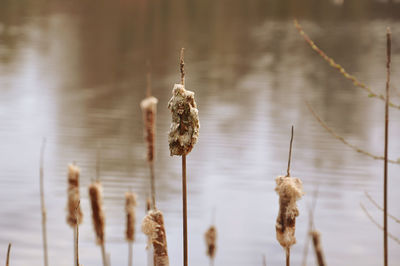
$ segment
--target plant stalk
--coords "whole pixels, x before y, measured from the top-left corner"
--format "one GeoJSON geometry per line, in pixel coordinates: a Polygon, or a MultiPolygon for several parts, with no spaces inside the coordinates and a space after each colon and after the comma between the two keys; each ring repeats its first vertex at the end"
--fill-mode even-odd
{"type": "Polygon", "coordinates": [[[182,156],[182,193],[183,213],[183,241],[184,255],[183,260],[184,266],[188,266],[188,246],[187,225],[187,194],[186,173],[186,156],[184,153],[182,156]]]}
{"type": "Polygon", "coordinates": [[[41,205],[42,225],[42,230],[43,246],[44,266],[48,266],[48,255],[47,242],[47,238],[46,215],[45,199],[44,192],[44,155],[46,140],[44,139],[42,143],[41,151],[40,156],[40,199],[41,205]]]}

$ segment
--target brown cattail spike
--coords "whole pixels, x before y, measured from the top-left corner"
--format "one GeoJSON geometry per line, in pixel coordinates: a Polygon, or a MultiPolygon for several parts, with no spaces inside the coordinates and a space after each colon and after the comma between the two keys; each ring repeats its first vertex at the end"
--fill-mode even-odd
{"type": "Polygon", "coordinates": [[[191,152],[192,149],[196,143],[199,135],[199,130],[200,126],[199,121],[197,105],[194,99],[194,93],[185,89],[183,85],[179,84],[175,84],[172,93],[173,95],[168,104],[168,107],[172,114],[172,121],[169,134],[169,141],[170,155],[186,155],[191,152]]]}
{"type": "Polygon", "coordinates": [[[314,230],[310,232],[310,234],[312,238],[314,249],[316,256],[318,264],[318,266],[326,266],[325,261],[321,244],[320,235],[321,234],[317,231],[314,230]]]}
{"type": "Polygon", "coordinates": [[[169,266],[169,262],[167,246],[166,234],[164,224],[163,215],[161,211],[156,209],[148,212],[148,213],[143,220],[142,225],[142,229],[143,233],[147,235],[153,247],[154,251],[154,266],[169,266]]]}
{"type": "Polygon", "coordinates": [[[207,254],[212,260],[215,256],[216,252],[216,244],[217,234],[216,227],[214,226],[210,226],[208,230],[206,231],[205,235],[205,239],[207,247],[207,254]]]}
{"type": "Polygon", "coordinates": [[[91,203],[92,213],[93,224],[96,236],[96,240],[97,244],[102,245],[104,245],[105,225],[105,217],[103,209],[102,196],[102,187],[100,182],[99,181],[95,181],[94,183],[89,186],[89,195],[91,203]]]}
{"type": "Polygon", "coordinates": [[[136,194],[135,194],[131,192],[127,192],[126,194],[125,192],[125,201],[126,219],[126,239],[129,243],[134,241],[135,231],[135,216],[136,198],[136,194]]]}
{"type": "Polygon", "coordinates": [[[140,103],[141,110],[142,108],[144,122],[145,126],[145,138],[148,146],[147,155],[147,159],[149,163],[154,161],[155,133],[155,122],[156,118],[157,108],[158,99],[152,96],[150,96],[146,98],[140,103]]]}
{"type": "Polygon", "coordinates": [[[79,183],[80,169],[76,166],[70,163],[68,171],[68,196],[67,211],[68,211],[66,220],[69,225],[74,228],[77,224],[81,224],[83,219],[83,214],[81,209],[79,205],[80,198],[79,183]]]}
{"type": "Polygon", "coordinates": [[[296,218],[299,214],[297,206],[296,201],[302,197],[303,193],[301,180],[293,177],[279,176],[276,179],[277,188],[276,186],[275,190],[279,196],[279,212],[278,217],[276,223],[276,235],[278,240],[282,247],[287,248],[296,243],[295,232],[295,228],[296,218]]]}

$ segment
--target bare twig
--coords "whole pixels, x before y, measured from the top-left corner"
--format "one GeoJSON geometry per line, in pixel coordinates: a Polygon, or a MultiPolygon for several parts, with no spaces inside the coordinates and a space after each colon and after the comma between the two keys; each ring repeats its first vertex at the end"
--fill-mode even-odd
{"type": "Polygon", "coordinates": [[[386,66],[387,70],[386,91],[385,104],[385,131],[384,154],[384,183],[383,194],[384,198],[383,209],[384,207],[383,216],[384,214],[383,220],[384,226],[383,224],[384,230],[384,266],[388,266],[388,241],[387,236],[388,232],[387,215],[387,190],[388,168],[388,137],[389,115],[389,99],[390,77],[391,55],[391,32],[388,26],[386,35],[387,39],[387,62],[386,66]]]}
{"type": "MultiPolygon", "coordinates": [[[[354,76],[349,74],[342,66],[338,64],[330,57],[318,47],[304,31],[298,21],[295,18],[294,23],[295,27],[296,27],[300,34],[315,52],[322,57],[325,61],[329,63],[329,65],[337,70],[347,79],[351,81],[352,81],[353,85],[362,89],[367,92],[368,92],[368,97],[377,98],[381,100],[385,101],[385,97],[383,94],[379,94],[375,92],[369,87],[365,84],[361,82],[354,76]]],[[[389,102],[389,106],[395,108],[400,109],[400,105],[389,102]]]]}
{"type": "Polygon", "coordinates": [[[7,251],[6,264],[6,266],[9,266],[10,254],[11,247],[11,243],[9,243],[7,251]]]}
{"type": "Polygon", "coordinates": [[[44,266],[48,266],[48,257],[47,238],[47,229],[46,225],[47,219],[45,203],[44,186],[44,154],[46,142],[46,139],[43,139],[40,155],[40,200],[41,204],[42,224],[42,230],[43,246],[44,266]]]}
{"type": "MultiPolygon", "coordinates": [[[[371,221],[373,223],[380,229],[383,230],[383,226],[380,225],[370,214],[362,203],[360,203],[360,206],[364,212],[371,221]]],[[[396,242],[396,243],[400,244],[400,239],[388,232],[387,236],[396,242]]]]}
{"type": "MultiPolygon", "coordinates": [[[[372,158],[376,160],[384,160],[384,156],[377,156],[357,147],[357,146],[354,145],[350,143],[341,136],[339,135],[325,123],[313,109],[310,104],[307,101],[305,102],[309,110],[322,127],[324,127],[332,136],[340,141],[347,146],[351,148],[357,152],[363,154],[372,158]]],[[[400,164],[400,159],[397,160],[397,161],[389,159],[387,160],[389,163],[396,164],[400,164]]]]}
{"type": "Polygon", "coordinates": [[[291,131],[290,147],[289,150],[288,160],[287,175],[285,176],[290,177],[290,167],[291,161],[292,147],[293,139],[294,127],[292,124],[291,131]]]}
{"type": "MultiPolygon", "coordinates": [[[[372,197],[366,190],[365,193],[365,194],[368,200],[377,208],[382,211],[383,211],[383,209],[372,197]]],[[[389,213],[387,213],[387,216],[392,219],[397,223],[400,223],[400,219],[394,216],[389,213]]]]}

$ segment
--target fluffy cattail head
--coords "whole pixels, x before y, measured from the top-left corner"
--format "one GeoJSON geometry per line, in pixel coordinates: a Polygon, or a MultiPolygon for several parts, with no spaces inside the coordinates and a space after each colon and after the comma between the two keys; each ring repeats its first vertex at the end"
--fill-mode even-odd
{"type": "Polygon", "coordinates": [[[96,240],[97,244],[101,245],[104,244],[105,226],[105,217],[103,209],[102,196],[102,187],[100,181],[96,181],[90,185],[89,188],[89,195],[91,203],[92,215],[92,217],[94,229],[96,236],[96,240]]]}
{"type": "Polygon", "coordinates": [[[141,101],[140,106],[142,110],[145,127],[145,137],[148,147],[147,155],[147,159],[149,162],[153,162],[154,158],[154,154],[155,146],[154,141],[155,143],[155,124],[157,108],[158,99],[152,96],[150,96],[141,101]]]}
{"type": "Polygon", "coordinates": [[[67,211],[67,216],[66,220],[68,224],[72,227],[82,223],[83,218],[83,214],[79,204],[80,198],[79,183],[80,169],[76,166],[71,163],[68,167],[68,187],[67,192],[68,196],[67,211]]]}
{"type": "Polygon", "coordinates": [[[126,221],[126,240],[130,242],[134,242],[135,230],[135,216],[136,198],[136,194],[135,194],[131,192],[126,192],[125,195],[125,199],[126,221]]]}
{"type": "Polygon", "coordinates": [[[150,242],[153,246],[154,252],[154,266],[169,266],[169,260],[168,255],[166,235],[165,230],[163,216],[162,212],[156,209],[154,210],[150,210],[143,220],[142,225],[142,229],[143,233],[149,237],[150,242]]]}
{"type": "Polygon", "coordinates": [[[216,227],[214,226],[210,226],[210,228],[206,231],[205,235],[205,239],[207,247],[207,254],[212,260],[215,256],[216,252],[216,242],[217,234],[216,227]]]}
{"type": "Polygon", "coordinates": [[[295,232],[295,228],[296,218],[299,214],[297,206],[296,201],[302,197],[303,193],[301,180],[299,178],[295,178],[284,176],[278,176],[276,179],[276,186],[275,190],[279,196],[279,212],[278,217],[276,223],[276,231],[277,239],[283,248],[287,248],[296,243],[295,232]]]}
{"type": "Polygon", "coordinates": [[[190,152],[196,143],[199,135],[199,126],[200,128],[197,106],[194,99],[194,93],[185,89],[183,85],[179,84],[175,84],[172,93],[173,95],[168,104],[168,108],[171,110],[172,116],[172,121],[169,134],[169,141],[170,155],[185,155],[190,152]]]}

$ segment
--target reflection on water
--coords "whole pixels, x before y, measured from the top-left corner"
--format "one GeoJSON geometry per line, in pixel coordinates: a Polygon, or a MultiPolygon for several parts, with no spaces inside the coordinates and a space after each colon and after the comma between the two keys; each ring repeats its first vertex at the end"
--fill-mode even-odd
{"type": "MultiPolygon", "coordinates": [[[[15,264],[42,265],[38,176],[39,151],[42,138],[46,137],[45,173],[51,265],[70,265],[72,261],[72,232],[65,222],[67,162],[76,161],[82,169],[82,206],[85,214],[80,243],[81,261],[85,266],[100,265],[100,251],[94,244],[86,187],[95,173],[96,148],[101,144],[101,176],[105,185],[106,229],[108,247],[113,265],[124,265],[127,259],[127,248],[124,239],[124,192],[130,187],[139,194],[138,218],[142,218],[149,185],[139,101],[144,97],[146,61],[151,60],[153,93],[160,100],[157,127],[157,200],[165,214],[171,265],[181,264],[181,244],[180,160],[169,156],[166,134],[171,116],[166,107],[173,84],[179,80],[177,60],[180,47],[186,47],[187,88],[195,91],[200,112],[201,126],[199,142],[188,158],[190,259],[192,265],[207,265],[203,234],[211,222],[214,207],[219,236],[216,265],[260,265],[263,253],[271,265],[283,265],[284,252],[276,241],[274,227],[279,199],[274,191],[274,177],[285,172],[290,126],[295,124],[295,135],[292,174],[302,178],[308,195],[301,201],[297,230],[298,243],[292,250],[293,264],[300,265],[308,220],[306,214],[313,190],[318,186],[319,193],[315,222],[322,235],[323,245],[329,265],[378,265],[381,261],[382,234],[362,212],[359,203],[364,202],[378,221],[382,214],[366,201],[363,194],[366,189],[378,200],[381,195],[382,163],[355,153],[329,136],[311,116],[304,104],[306,98],[332,127],[351,142],[377,154],[382,154],[383,124],[383,104],[368,97],[333,70],[307,46],[292,25],[292,16],[300,17],[305,29],[323,49],[347,69],[376,90],[383,90],[385,79],[385,27],[391,25],[393,33],[393,72],[400,64],[400,42],[399,3],[388,8],[386,3],[370,1],[344,1],[343,5],[333,5],[331,1],[232,1],[147,1],[141,0],[68,2],[55,0],[25,1],[4,0],[0,9],[0,142],[2,148],[0,152],[0,217],[0,248],[4,250],[9,241],[13,242],[12,259],[15,264]]],[[[400,196],[395,192],[400,183],[396,175],[399,166],[390,166],[390,212],[398,216],[400,196]]],[[[392,110],[390,156],[399,158],[400,143],[396,137],[400,132],[397,110],[392,110]]],[[[135,265],[146,265],[145,240],[138,222],[134,256],[135,265]]],[[[397,243],[389,242],[391,262],[400,261],[397,243]]],[[[400,226],[390,223],[390,232],[400,235],[400,226]]],[[[392,75],[394,85],[400,82],[398,75],[392,75]]]]}

